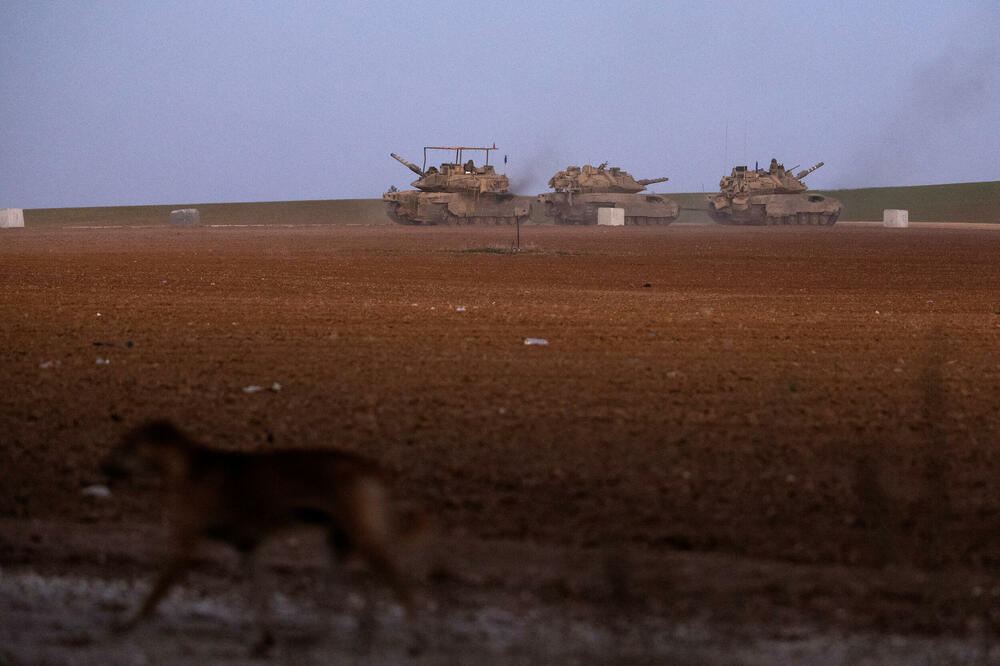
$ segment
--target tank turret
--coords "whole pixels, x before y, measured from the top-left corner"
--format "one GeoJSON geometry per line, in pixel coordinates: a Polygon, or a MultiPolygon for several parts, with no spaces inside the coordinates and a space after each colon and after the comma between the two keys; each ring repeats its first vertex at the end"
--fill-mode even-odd
{"type": "Polygon", "coordinates": [[[717,223],[732,225],[811,225],[830,226],[835,223],[841,210],[841,204],[837,201],[818,194],[805,192],[809,189],[801,179],[822,166],[821,162],[794,175],[773,158],[767,170],[759,169],[750,170],[745,166],[735,166],[730,175],[720,179],[720,193],[709,196],[709,214],[717,223]]]}
{"type": "Polygon", "coordinates": [[[667,177],[642,180],[636,180],[627,172],[617,167],[607,167],[607,161],[596,167],[587,164],[582,167],[570,166],[565,170],[556,173],[549,181],[549,186],[558,191],[567,191],[585,193],[636,193],[644,190],[647,185],[667,181],[667,177]]]}
{"type": "Polygon", "coordinates": [[[491,147],[424,147],[424,169],[394,154],[390,155],[420,177],[410,184],[417,190],[394,191],[386,192],[383,196],[388,216],[397,223],[411,225],[456,224],[513,224],[527,218],[529,206],[508,193],[509,181],[506,175],[496,173],[493,166],[489,164],[489,151],[497,149],[495,145],[491,147]],[[442,162],[439,167],[427,166],[427,151],[443,151],[454,152],[454,162],[442,162]],[[477,167],[472,159],[462,162],[464,151],[484,151],[486,155],[484,164],[477,167]]]}
{"type": "Polygon", "coordinates": [[[596,224],[599,208],[624,208],[626,224],[669,224],[676,219],[679,213],[679,206],[670,199],[658,194],[640,194],[648,185],[666,181],[666,177],[636,180],[627,172],[618,167],[609,167],[605,161],[599,165],[570,166],[554,175],[548,183],[554,192],[539,195],[538,200],[545,205],[546,211],[558,224],[596,224]]]}

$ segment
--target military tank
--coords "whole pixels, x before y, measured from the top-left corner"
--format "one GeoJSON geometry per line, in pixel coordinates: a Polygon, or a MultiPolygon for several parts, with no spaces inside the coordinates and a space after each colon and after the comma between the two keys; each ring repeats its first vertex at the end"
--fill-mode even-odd
{"type": "Polygon", "coordinates": [[[425,147],[423,169],[393,153],[389,154],[419,176],[411,184],[417,190],[398,190],[394,188],[382,195],[388,217],[398,224],[409,225],[510,225],[526,221],[529,213],[528,204],[508,192],[509,181],[506,175],[495,173],[494,167],[489,164],[489,152],[496,149],[495,143],[493,147],[425,147]],[[427,166],[427,151],[454,151],[455,161],[442,163],[439,167],[427,166]],[[484,165],[477,167],[472,159],[462,163],[464,151],[484,151],[486,155],[484,165]]]}
{"type": "Polygon", "coordinates": [[[558,224],[592,225],[597,223],[599,208],[621,208],[625,210],[625,224],[630,225],[667,225],[674,221],[679,213],[679,204],[664,196],[650,193],[640,194],[648,185],[668,181],[666,177],[650,179],[636,180],[627,172],[617,167],[608,167],[606,162],[598,166],[586,165],[582,167],[570,166],[554,175],[547,184],[555,191],[538,195],[538,199],[544,206],[546,214],[558,224]]]}
{"type": "Polygon", "coordinates": [[[745,166],[734,166],[731,176],[720,179],[720,193],[708,196],[709,214],[715,222],[726,225],[807,225],[832,226],[837,220],[842,207],[839,201],[819,194],[807,192],[808,188],[802,179],[825,164],[821,162],[794,175],[773,158],[767,171],[757,168],[750,170],[745,166]]]}

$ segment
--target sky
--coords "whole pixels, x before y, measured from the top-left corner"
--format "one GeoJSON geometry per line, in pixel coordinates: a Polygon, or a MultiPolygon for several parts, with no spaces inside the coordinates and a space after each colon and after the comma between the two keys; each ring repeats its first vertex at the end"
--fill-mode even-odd
{"type": "Polygon", "coordinates": [[[169,2],[0,0],[0,209],[379,197],[391,185],[406,189],[413,175],[388,155],[391,151],[420,164],[424,145],[492,145],[517,194],[538,194],[554,172],[567,166],[608,161],[640,178],[669,176],[671,181],[649,188],[660,193],[714,191],[733,165],[778,160],[789,166],[827,163],[806,181],[818,189],[1000,180],[1000,2],[987,1],[784,2],[450,2],[218,1],[174,0],[169,2]]]}

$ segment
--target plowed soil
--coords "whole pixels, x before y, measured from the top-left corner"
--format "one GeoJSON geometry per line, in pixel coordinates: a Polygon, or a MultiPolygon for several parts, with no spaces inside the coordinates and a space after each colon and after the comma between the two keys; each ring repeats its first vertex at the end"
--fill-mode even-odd
{"type": "MultiPolygon", "coordinates": [[[[1000,229],[946,226],[894,229],[842,223],[830,229],[679,226],[660,228],[521,228],[521,253],[508,252],[515,231],[506,228],[234,227],[4,230],[0,236],[0,577],[0,610],[17,628],[4,659],[91,663],[176,641],[176,631],[152,622],[145,643],[110,644],[97,631],[137,597],[95,609],[90,622],[53,653],[50,638],[68,601],[36,601],[11,582],[32,575],[102,581],[150,579],[164,550],[157,487],[130,486],[103,500],[81,491],[103,481],[96,464],[126,429],[163,416],[219,449],[338,446],[372,455],[398,474],[398,495],[421,504],[441,522],[437,639],[424,659],[607,661],[610,655],[716,663],[803,661],[849,643],[843,660],[912,663],[912,654],[947,654],[987,662],[1000,652],[1000,229]],[[453,614],[487,608],[522,619],[538,611],[536,630],[497,635],[480,613],[466,632],[453,614]],[[592,638],[566,641],[574,621],[590,627],[592,638]],[[899,654],[882,652],[889,634],[899,637],[899,654]],[[787,656],[788,640],[805,651],[787,656]]],[[[178,602],[172,608],[195,627],[180,661],[240,660],[239,621],[209,631],[178,602]]],[[[230,587],[208,557],[185,590],[199,598],[230,587]]],[[[285,553],[280,575],[290,589],[299,576],[296,552],[285,553]]],[[[390,640],[380,658],[394,660],[390,640]]]]}

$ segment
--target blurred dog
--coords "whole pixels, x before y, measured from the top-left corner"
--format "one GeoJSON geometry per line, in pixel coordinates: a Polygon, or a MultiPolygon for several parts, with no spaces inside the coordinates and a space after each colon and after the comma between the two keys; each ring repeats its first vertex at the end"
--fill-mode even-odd
{"type": "MultiPolygon", "coordinates": [[[[109,480],[156,473],[164,477],[168,497],[166,509],[172,530],[172,551],[167,564],[139,609],[120,628],[129,630],[148,616],[189,565],[199,541],[206,538],[223,541],[238,549],[256,576],[258,564],[254,556],[261,542],[277,531],[305,523],[323,527],[332,554],[339,559],[354,557],[364,560],[377,576],[389,584],[412,619],[413,611],[412,585],[400,567],[401,556],[423,545],[428,521],[420,514],[409,515],[409,521],[391,505],[387,475],[375,462],[348,452],[332,450],[286,450],[256,453],[224,452],[205,447],[186,436],[169,421],[149,422],[130,431],[100,465],[109,480]]],[[[273,633],[260,619],[266,610],[266,598],[254,598],[261,632],[254,651],[263,652],[273,643],[273,633]]]]}

